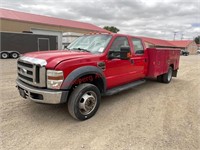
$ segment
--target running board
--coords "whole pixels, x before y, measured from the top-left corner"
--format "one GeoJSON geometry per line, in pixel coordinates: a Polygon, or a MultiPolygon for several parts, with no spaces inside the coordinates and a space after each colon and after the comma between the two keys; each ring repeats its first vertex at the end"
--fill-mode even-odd
{"type": "Polygon", "coordinates": [[[135,87],[142,84],[146,82],[146,80],[137,80],[139,81],[135,81],[131,83],[127,84],[114,88],[107,91],[106,92],[104,95],[104,96],[108,96],[113,95],[122,91],[127,90],[131,88],[135,87]]]}

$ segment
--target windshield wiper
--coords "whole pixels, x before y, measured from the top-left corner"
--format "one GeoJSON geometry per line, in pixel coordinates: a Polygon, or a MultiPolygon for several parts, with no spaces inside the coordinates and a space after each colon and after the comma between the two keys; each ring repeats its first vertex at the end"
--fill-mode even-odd
{"type": "Polygon", "coordinates": [[[89,51],[89,50],[81,48],[73,48],[73,50],[78,50],[88,52],[92,53],[89,51]]]}

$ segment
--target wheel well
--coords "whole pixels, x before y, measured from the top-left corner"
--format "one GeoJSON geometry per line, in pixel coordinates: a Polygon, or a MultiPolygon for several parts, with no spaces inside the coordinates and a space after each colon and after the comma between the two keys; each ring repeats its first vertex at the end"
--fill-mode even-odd
{"type": "Polygon", "coordinates": [[[12,54],[13,53],[21,54],[17,51],[11,51],[10,53],[12,54]]]}
{"type": "Polygon", "coordinates": [[[0,54],[5,53],[9,54],[9,52],[5,51],[1,51],[0,54]]]}
{"type": "Polygon", "coordinates": [[[104,87],[104,82],[101,75],[97,74],[89,74],[82,76],[78,78],[73,82],[71,90],[72,90],[77,86],[83,83],[90,83],[94,85],[99,89],[100,93],[104,93],[105,92],[104,87]]]}
{"type": "Polygon", "coordinates": [[[174,64],[171,64],[170,67],[172,67],[173,71],[174,69],[174,64]]]}

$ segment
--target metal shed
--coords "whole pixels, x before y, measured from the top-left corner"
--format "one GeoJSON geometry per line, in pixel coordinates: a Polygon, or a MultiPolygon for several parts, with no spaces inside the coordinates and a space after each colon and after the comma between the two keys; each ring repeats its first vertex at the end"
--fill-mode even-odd
{"type": "Polygon", "coordinates": [[[103,33],[110,32],[99,27],[89,23],[87,23],[76,21],[69,20],[57,18],[46,16],[39,15],[22,12],[11,10],[0,8],[0,13],[1,25],[0,30],[6,32],[18,32],[29,31],[33,32],[33,34],[53,35],[58,37],[58,49],[62,49],[62,34],[65,32],[88,33],[91,32],[105,32],[103,33]]]}

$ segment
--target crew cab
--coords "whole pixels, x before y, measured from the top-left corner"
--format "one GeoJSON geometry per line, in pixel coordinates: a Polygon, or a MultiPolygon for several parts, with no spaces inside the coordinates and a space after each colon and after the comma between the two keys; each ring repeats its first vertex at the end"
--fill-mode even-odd
{"type": "Polygon", "coordinates": [[[157,78],[158,82],[169,83],[173,77],[176,77],[179,66],[180,53],[180,49],[156,48],[146,48],[144,42],[138,37],[120,34],[89,34],[78,38],[68,46],[66,50],[60,50],[41,52],[35,52],[27,53],[19,58],[17,62],[18,77],[16,81],[19,92],[22,97],[38,103],[54,104],[67,103],[69,112],[74,119],[83,120],[91,118],[98,110],[102,96],[112,95],[139,85],[145,83],[146,78],[157,78]]]}

